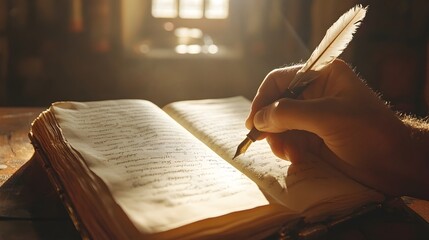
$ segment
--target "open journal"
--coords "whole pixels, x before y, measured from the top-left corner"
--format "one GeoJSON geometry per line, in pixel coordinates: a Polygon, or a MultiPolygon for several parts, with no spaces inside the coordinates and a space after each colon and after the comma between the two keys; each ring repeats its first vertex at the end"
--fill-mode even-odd
{"type": "Polygon", "coordinates": [[[169,104],[162,109],[147,100],[114,100],[91,102],[56,102],[33,122],[30,137],[37,151],[49,166],[51,179],[66,197],[69,212],[83,236],[95,239],[233,239],[260,239],[272,234],[287,225],[298,222],[312,223],[345,216],[362,206],[383,201],[383,195],[358,183],[337,171],[315,157],[309,157],[306,162],[295,164],[275,157],[265,141],[257,141],[244,155],[232,160],[237,145],[248,132],[243,123],[250,109],[250,101],[242,97],[218,99],[183,101],[169,104]]]}

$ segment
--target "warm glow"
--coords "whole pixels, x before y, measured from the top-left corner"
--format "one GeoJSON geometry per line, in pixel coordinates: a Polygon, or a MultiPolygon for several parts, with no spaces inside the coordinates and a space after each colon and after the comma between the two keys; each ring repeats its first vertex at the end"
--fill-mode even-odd
{"type": "Polygon", "coordinates": [[[177,1],[175,0],[153,0],[152,3],[152,13],[153,17],[160,18],[173,18],[177,17],[177,1]]]}
{"type": "MultiPolygon", "coordinates": [[[[152,0],[152,12],[154,17],[171,18],[179,18],[196,19],[195,21],[199,21],[198,19],[206,18],[209,19],[223,19],[228,17],[229,5],[229,0],[152,0]]],[[[175,20],[171,19],[164,22],[163,29],[168,32],[172,32],[176,40],[176,44],[174,48],[175,53],[183,55],[186,54],[192,55],[205,54],[219,54],[219,46],[215,44],[210,35],[203,32],[201,28],[197,28],[181,27],[177,26],[175,20]]],[[[152,48],[148,45],[143,44],[139,46],[139,51],[144,54],[148,53],[152,48]]]]}
{"type": "Polygon", "coordinates": [[[213,54],[219,53],[218,52],[219,50],[217,45],[211,44],[213,45],[208,46],[207,51],[208,49],[208,53],[213,54]]]}
{"type": "Polygon", "coordinates": [[[180,44],[181,45],[177,45],[175,49],[176,53],[181,54],[198,54],[202,52],[202,47],[200,45],[194,44],[190,45],[180,44]]]}
{"type": "Polygon", "coordinates": [[[175,26],[174,25],[172,22],[167,22],[162,26],[164,26],[164,30],[167,31],[173,31],[175,26]]]}
{"type": "Polygon", "coordinates": [[[163,0],[152,0],[152,16],[158,18],[174,18],[178,17],[188,19],[201,19],[204,17],[208,19],[224,19],[228,18],[229,12],[229,0],[163,0]]]}
{"type": "Polygon", "coordinates": [[[194,44],[192,45],[188,45],[187,48],[187,53],[190,54],[197,54],[201,53],[201,51],[202,47],[199,45],[194,44]]]}
{"type": "Polygon", "coordinates": [[[182,18],[194,19],[198,19],[203,17],[203,0],[181,0],[179,6],[179,16],[182,18]]]}
{"type": "Polygon", "coordinates": [[[139,47],[139,51],[144,54],[145,54],[149,53],[150,49],[150,47],[146,44],[141,44],[139,47]]]}
{"type": "Polygon", "coordinates": [[[214,45],[212,39],[208,36],[203,37],[204,35],[201,29],[195,28],[188,28],[182,27],[174,30],[174,33],[177,38],[177,42],[178,44],[175,48],[176,53],[181,54],[198,54],[202,53],[207,54],[215,54],[219,52],[218,46],[214,45]],[[191,43],[197,39],[203,42],[203,44],[193,44],[191,43]]]}
{"type": "Polygon", "coordinates": [[[229,0],[207,0],[206,2],[205,17],[209,19],[224,19],[228,17],[229,5],[229,0]]]}
{"type": "Polygon", "coordinates": [[[187,45],[181,44],[182,45],[177,45],[175,49],[176,53],[181,54],[186,54],[187,52],[187,45]]]}
{"type": "Polygon", "coordinates": [[[201,30],[202,29],[194,28],[187,28],[183,27],[175,29],[174,33],[176,37],[183,38],[200,38],[204,35],[203,34],[201,30]]]}
{"type": "Polygon", "coordinates": [[[219,50],[217,46],[213,44],[208,46],[203,46],[196,44],[187,45],[185,44],[180,44],[175,47],[175,52],[179,54],[202,54],[200,53],[209,54],[217,54],[219,50]]]}

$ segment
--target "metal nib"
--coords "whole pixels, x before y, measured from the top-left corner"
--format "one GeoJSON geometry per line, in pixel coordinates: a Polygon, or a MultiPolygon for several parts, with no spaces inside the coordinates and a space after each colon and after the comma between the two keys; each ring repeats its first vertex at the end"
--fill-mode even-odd
{"type": "Polygon", "coordinates": [[[235,154],[233,158],[231,159],[234,159],[240,155],[246,152],[249,147],[253,141],[248,137],[246,137],[238,146],[235,154]]]}
{"type": "MultiPolygon", "coordinates": [[[[240,155],[246,152],[250,145],[258,139],[259,139],[262,133],[255,127],[253,127],[247,135],[245,139],[238,145],[236,152],[233,158],[232,157],[233,160],[240,155]]],[[[285,93],[283,97],[292,98],[297,98],[299,95],[304,89],[308,84],[306,85],[297,87],[297,88],[292,90],[288,88],[285,93]]]]}
{"type": "Polygon", "coordinates": [[[260,137],[261,133],[261,132],[254,127],[253,127],[247,135],[245,139],[240,143],[234,156],[232,159],[234,159],[240,155],[246,152],[250,145],[254,142],[260,137]]]}

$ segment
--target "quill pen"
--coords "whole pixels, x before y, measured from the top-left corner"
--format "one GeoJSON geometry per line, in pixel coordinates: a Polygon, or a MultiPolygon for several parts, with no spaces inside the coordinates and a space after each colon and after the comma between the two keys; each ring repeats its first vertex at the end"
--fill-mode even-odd
{"type": "MultiPolygon", "coordinates": [[[[344,50],[352,39],[354,34],[361,23],[366,14],[367,7],[364,8],[360,5],[356,5],[341,16],[327,31],[324,37],[303,66],[297,73],[289,85],[283,96],[287,98],[297,98],[305,88],[309,84],[318,76],[319,71],[334,61],[344,50]]],[[[239,145],[233,159],[247,151],[252,142],[256,141],[261,133],[254,126],[244,140],[239,145]]]]}

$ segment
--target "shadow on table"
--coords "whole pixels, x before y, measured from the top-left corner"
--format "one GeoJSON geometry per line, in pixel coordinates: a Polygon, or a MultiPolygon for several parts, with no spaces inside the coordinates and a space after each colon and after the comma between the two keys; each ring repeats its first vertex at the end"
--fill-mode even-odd
{"type": "Polygon", "coordinates": [[[81,239],[78,233],[74,227],[57,193],[53,188],[44,170],[39,162],[33,157],[9,178],[0,188],[0,239],[81,239]]]}

